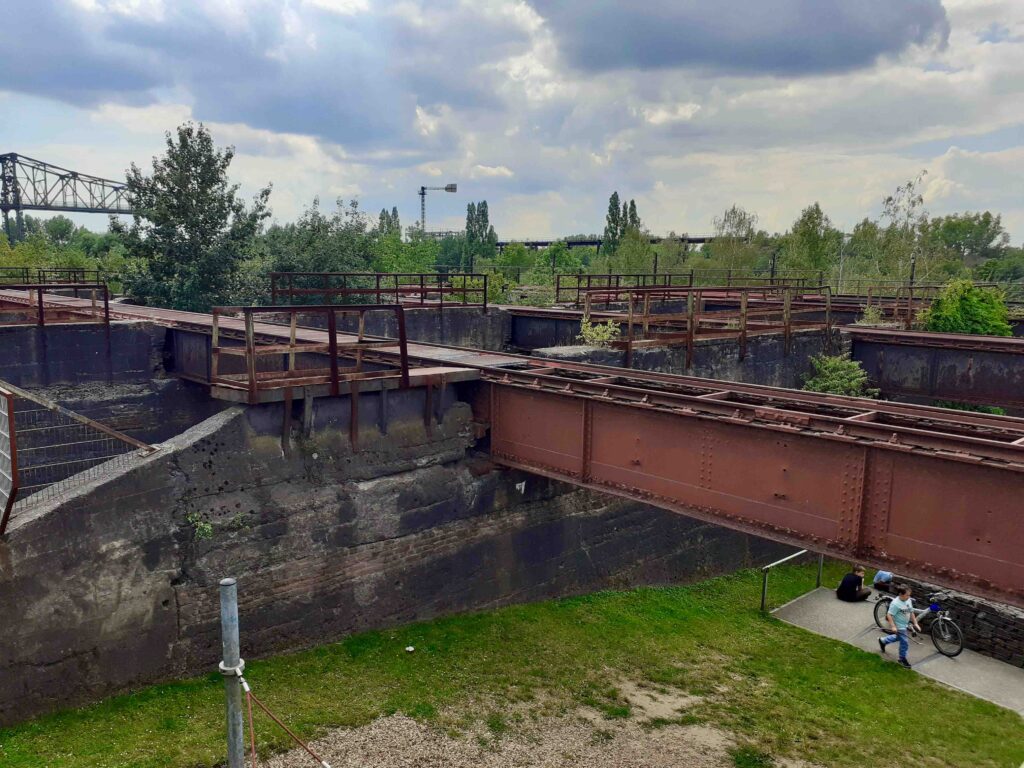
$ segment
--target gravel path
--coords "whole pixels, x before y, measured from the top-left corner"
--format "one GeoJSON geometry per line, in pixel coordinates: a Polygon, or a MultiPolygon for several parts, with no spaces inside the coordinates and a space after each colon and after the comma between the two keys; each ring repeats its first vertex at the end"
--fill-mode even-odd
{"type": "MultiPolygon", "coordinates": [[[[654,729],[646,728],[634,721],[605,721],[599,724],[577,715],[543,720],[538,723],[515,727],[498,738],[467,735],[455,738],[439,729],[403,716],[390,716],[359,728],[336,730],[314,743],[314,749],[334,768],[508,768],[514,767],[659,768],[731,768],[734,764],[728,752],[734,741],[724,732],[702,725],[670,725],[654,729]]],[[[265,762],[271,768],[315,768],[315,763],[305,752],[294,750],[265,762]]]]}

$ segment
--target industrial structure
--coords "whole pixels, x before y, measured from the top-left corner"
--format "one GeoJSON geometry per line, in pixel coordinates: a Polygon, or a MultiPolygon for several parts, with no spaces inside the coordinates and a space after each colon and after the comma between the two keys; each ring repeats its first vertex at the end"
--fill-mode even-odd
{"type": "Polygon", "coordinates": [[[131,214],[132,210],[127,197],[127,188],[125,183],[88,175],[13,153],[0,154],[0,211],[3,215],[5,233],[11,242],[23,239],[25,234],[23,211],[43,211],[87,213],[131,214]],[[14,212],[14,221],[9,217],[14,212]]]}

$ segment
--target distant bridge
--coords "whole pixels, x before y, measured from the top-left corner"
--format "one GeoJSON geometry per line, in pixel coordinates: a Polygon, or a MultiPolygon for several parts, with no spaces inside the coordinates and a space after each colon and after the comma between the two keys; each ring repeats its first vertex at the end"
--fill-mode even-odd
{"type": "Polygon", "coordinates": [[[22,239],[24,235],[23,211],[32,210],[91,213],[129,214],[133,212],[127,198],[126,183],[83,174],[14,153],[0,154],[0,210],[3,214],[4,230],[11,242],[22,239]],[[15,222],[11,221],[10,212],[15,212],[15,222]]]}
{"type": "MultiPolygon", "coordinates": [[[[531,250],[545,249],[558,242],[564,242],[568,248],[585,247],[594,247],[599,252],[604,240],[603,238],[594,238],[592,239],[516,240],[498,241],[497,246],[499,252],[513,243],[518,243],[531,250]]],[[[657,244],[663,242],[678,242],[688,244],[704,244],[716,238],[713,234],[701,234],[697,235],[661,236],[652,236],[648,237],[650,244],[657,244]]]]}

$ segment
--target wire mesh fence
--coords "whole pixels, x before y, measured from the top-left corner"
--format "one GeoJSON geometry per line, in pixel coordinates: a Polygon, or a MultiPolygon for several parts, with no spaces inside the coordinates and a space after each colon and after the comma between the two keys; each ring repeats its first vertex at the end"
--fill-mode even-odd
{"type": "Polygon", "coordinates": [[[63,407],[38,394],[28,392],[6,383],[0,383],[0,513],[0,535],[6,532],[7,523],[13,514],[28,507],[70,495],[85,484],[128,467],[156,449],[106,425],[63,407]]]}

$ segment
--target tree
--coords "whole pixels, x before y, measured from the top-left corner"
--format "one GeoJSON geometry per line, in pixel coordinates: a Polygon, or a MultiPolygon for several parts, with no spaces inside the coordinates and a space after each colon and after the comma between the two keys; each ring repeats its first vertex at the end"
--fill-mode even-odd
{"type": "Polygon", "coordinates": [[[833,227],[829,218],[816,202],[803,210],[800,216],[794,223],[785,243],[782,254],[782,265],[784,269],[825,271],[831,270],[837,260],[842,236],[840,232],[833,227]]]}
{"type": "Polygon", "coordinates": [[[493,258],[496,254],[498,237],[494,229],[490,224],[488,205],[486,200],[475,203],[469,203],[467,207],[467,213],[465,235],[466,251],[465,266],[471,269],[476,260],[493,258]]]}
{"type": "Polygon", "coordinates": [[[635,200],[630,199],[627,217],[627,228],[638,231],[642,231],[642,225],[637,210],[635,200]]]}
{"type": "Polygon", "coordinates": [[[608,210],[606,217],[606,224],[603,236],[602,250],[605,250],[608,255],[613,254],[617,248],[623,227],[622,218],[623,219],[618,192],[614,191],[609,199],[608,210]]]}
{"type": "Polygon", "coordinates": [[[868,378],[859,361],[852,360],[848,355],[819,355],[811,358],[812,374],[806,379],[803,389],[808,391],[850,396],[877,398],[880,390],[868,387],[868,378]]]}
{"type": "Polygon", "coordinates": [[[130,296],[143,302],[185,310],[204,311],[231,295],[243,259],[251,253],[263,220],[268,217],[269,186],[259,191],[250,209],[238,196],[238,186],[229,183],[227,172],[234,155],[233,147],[218,151],[206,126],[189,122],[166,134],[166,151],[163,157],[153,157],[151,175],[145,175],[134,163],[128,172],[127,197],[135,213],[133,224],[126,234],[128,249],[135,261],[125,278],[130,296]]]}
{"type": "Polygon", "coordinates": [[[377,234],[384,236],[393,235],[397,235],[400,239],[402,232],[401,225],[398,214],[397,207],[393,207],[390,213],[386,209],[382,208],[378,218],[377,234]]]}
{"type": "Polygon", "coordinates": [[[971,213],[955,214],[932,219],[922,226],[922,237],[933,248],[945,248],[951,250],[962,261],[965,266],[973,268],[990,259],[999,259],[1005,255],[1009,244],[1009,235],[1002,226],[1001,216],[987,212],[981,213],[971,213]]]}
{"type": "Polygon", "coordinates": [[[67,246],[71,241],[76,229],[74,223],[68,218],[62,215],[57,215],[45,221],[43,225],[43,229],[47,237],[51,242],[60,247],[67,246]]]}
{"type": "Polygon", "coordinates": [[[1012,336],[1012,329],[1009,323],[1009,311],[1001,291],[994,289],[977,287],[970,280],[954,280],[949,283],[933,301],[924,315],[923,320],[926,330],[938,332],[1006,336],[1012,336]]]}

